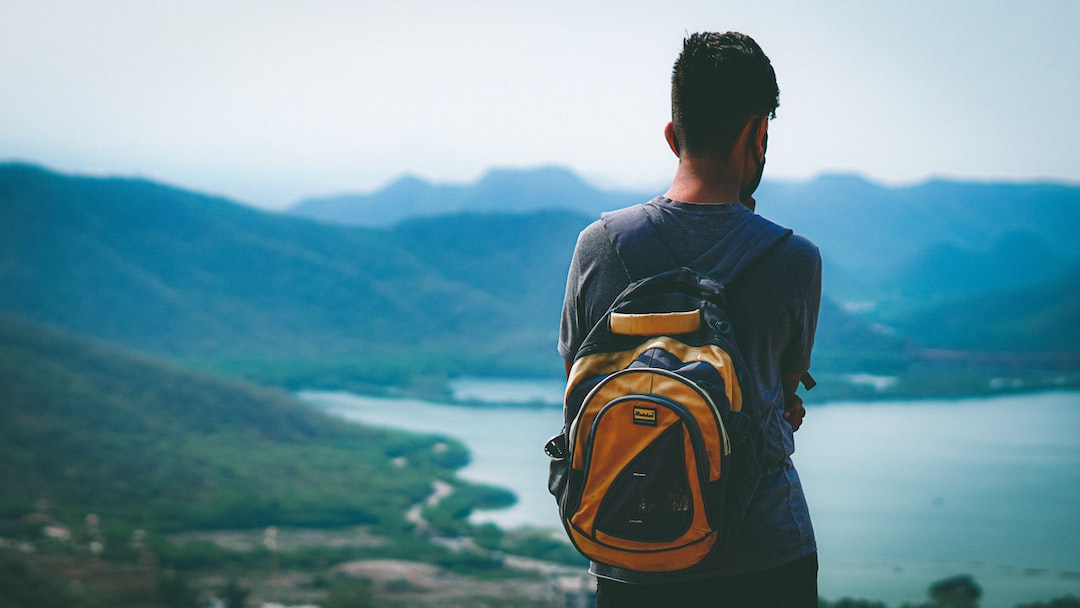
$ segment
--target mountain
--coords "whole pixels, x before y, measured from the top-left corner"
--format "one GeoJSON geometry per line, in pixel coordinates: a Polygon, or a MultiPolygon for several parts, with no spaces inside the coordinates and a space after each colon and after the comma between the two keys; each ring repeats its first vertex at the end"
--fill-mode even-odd
{"type": "Polygon", "coordinates": [[[413,176],[406,176],[376,192],[368,194],[350,194],[306,199],[294,205],[288,212],[299,216],[328,222],[368,226],[388,226],[407,219],[427,216],[448,215],[464,212],[493,212],[516,213],[543,210],[564,210],[597,217],[600,212],[646,200],[646,195],[596,189],[568,170],[556,166],[520,170],[498,169],[490,171],[474,184],[462,185],[432,184],[413,176]]]}
{"type": "Polygon", "coordinates": [[[432,479],[445,477],[468,460],[463,447],[441,439],[369,429],[327,417],[281,392],[195,373],[142,355],[7,316],[0,316],[0,467],[0,519],[9,521],[33,513],[70,523],[82,521],[88,512],[100,515],[114,534],[144,526],[156,531],[277,525],[330,526],[369,524],[395,529],[403,525],[406,509],[429,495],[432,479]],[[409,468],[393,466],[394,458],[408,458],[409,468]]]}
{"type": "MultiPolygon", "coordinates": [[[[825,175],[806,181],[765,179],[756,194],[759,213],[791,227],[818,243],[834,263],[845,269],[860,270],[898,264],[918,254],[929,244],[948,243],[966,249],[987,250],[1009,232],[1025,232],[1039,236],[1049,248],[1080,258],[1080,243],[1071,230],[1080,220],[1080,186],[1046,183],[985,183],[936,180],[909,186],[883,186],[852,175],[825,175]]],[[[563,168],[548,167],[528,170],[495,170],[470,185],[435,185],[410,176],[375,192],[305,200],[292,207],[290,213],[323,221],[359,225],[385,225],[409,218],[469,211],[500,211],[513,212],[541,209],[567,209],[594,218],[601,212],[648,200],[660,192],[615,191],[593,187],[563,168]]]]}
{"type": "Polygon", "coordinates": [[[919,343],[928,348],[991,352],[1042,353],[1056,366],[1067,369],[1076,369],[1080,360],[1080,264],[1052,280],[1022,288],[1002,289],[973,296],[961,296],[900,318],[894,323],[897,329],[910,336],[915,336],[919,343]]]}
{"type": "Polygon", "coordinates": [[[1013,232],[1003,235],[988,251],[975,251],[947,243],[933,244],[889,273],[881,287],[883,294],[905,301],[918,301],[924,306],[955,295],[998,291],[1020,287],[1029,287],[1054,281],[1064,274],[1076,263],[1075,259],[1050,248],[1043,239],[1031,233],[1013,232]]]}
{"type": "MultiPolygon", "coordinates": [[[[445,315],[462,324],[483,322],[496,332],[513,327],[531,315],[468,283],[477,273],[446,266],[461,246],[458,257],[486,264],[492,251],[471,252],[486,233],[498,254],[529,260],[533,269],[564,275],[573,241],[586,219],[555,212],[474,219],[487,224],[480,232],[467,230],[468,218],[449,224],[405,225],[392,231],[324,225],[256,210],[223,200],[136,180],[69,177],[18,165],[0,170],[0,209],[6,232],[0,250],[4,266],[0,274],[5,309],[145,349],[184,352],[247,352],[283,349],[302,356],[310,345],[293,342],[296,334],[321,333],[317,350],[334,352],[392,340],[419,341],[446,332],[445,315]]],[[[507,263],[507,277],[519,270],[507,263]]]]}
{"type": "MultiPolygon", "coordinates": [[[[942,286],[940,296],[976,293],[980,290],[1015,287],[1049,278],[1080,258],[1080,241],[1072,232],[1080,222],[1080,187],[1048,183],[983,183],[936,180],[909,186],[883,186],[852,175],[825,175],[807,181],[765,180],[756,195],[759,213],[797,230],[821,246],[827,269],[825,276],[826,292],[843,301],[865,301],[899,297],[903,306],[922,305],[923,287],[942,286]],[[1004,266],[1023,272],[994,271],[1009,256],[1029,262],[1025,270],[1010,262],[1004,266]],[[917,284],[910,289],[893,288],[911,281],[917,284]]],[[[614,191],[593,187],[563,168],[548,167],[529,170],[495,170],[469,185],[437,185],[410,176],[376,192],[301,201],[289,213],[333,223],[380,226],[415,218],[497,210],[509,213],[555,208],[571,210],[594,219],[601,212],[647,200],[659,192],[614,191]]]]}
{"type": "MultiPolygon", "coordinates": [[[[69,176],[26,165],[0,165],[0,310],[199,366],[289,388],[328,387],[374,390],[395,387],[428,391],[456,375],[557,376],[563,372],[554,348],[567,266],[577,234],[593,217],[565,210],[471,211],[402,220],[390,226],[354,226],[256,210],[222,199],[140,180],[69,176]]],[[[914,225],[909,231],[899,218],[879,240],[903,240],[909,257],[890,252],[873,272],[830,262],[837,255],[829,246],[875,217],[890,218],[901,211],[886,204],[879,214],[837,215],[835,222],[804,219],[825,253],[827,283],[814,358],[825,370],[895,372],[905,369],[913,349],[925,348],[921,312],[947,300],[1032,285],[1077,262],[1075,247],[1054,245],[1050,227],[1015,232],[1003,221],[980,223],[982,236],[940,240],[943,233],[967,234],[955,227],[914,225]],[[835,287],[847,280],[847,291],[835,287]]],[[[826,179],[835,197],[846,188],[871,198],[890,191],[859,180],[826,179]]],[[[543,170],[516,181],[513,172],[493,173],[485,187],[505,191],[521,188],[543,170]]],[[[1077,189],[1046,186],[1062,223],[1077,189]]],[[[805,208],[810,195],[783,194],[805,202],[785,208],[781,194],[772,197],[775,218],[805,208]]],[[[956,218],[970,202],[937,200],[937,217],[956,218]]],[[[1013,332],[994,347],[1004,349],[1021,338],[1013,332]]],[[[820,207],[851,205],[837,199],[813,204],[820,207]]],[[[1042,313],[1018,311],[1017,322],[1042,313]]],[[[985,317],[969,317],[975,333],[985,317]]]]}
{"type": "Polygon", "coordinates": [[[902,263],[922,253],[928,246],[947,243],[963,249],[987,251],[1008,234],[1021,232],[1039,236],[1047,248],[1058,251],[1074,259],[1080,259],[1080,239],[1075,238],[1075,227],[1080,224],[1080,186],[1045,183],[978,183],[935,180],[910,186],[881,186],[854,176],[827,175],[805,182],[764,181],[757,195],[758,211],[777,221],[792,226],[819,244],[832,263],[853,271],[876,271],[902,263]]]}
{"type": "MultiPolygon", "coordinates": [[[[0,219],[11,235],[0,244],[0,283],[4,310],[143,350],[186,359],[215,359],[215,366],[234,365],[244,372],[281,366],[291,375],[269,377],[276,384],[338,383],[343,376],[383,384],[428,370],[434,373],[562,373],[554,347],[566,273],[576,236],[591,218],[561,210],[503,213],[473,212],[414,219],[383,228],[326,224],[288,215],[262,212],[227,201],[144,181],[66,176],[23,165],[0,166],[0,219]],[[296,376],[301,367],[320,370],[296,376]],[[336,379],[324,376],[333,367],[336,379]]],[[[822,327],[822,343],[852,342],[852,335],[832,339],[830,326],[822,327]]],[[[507,183],[511,176],[489,177],[489,183],[507,183]]],[[[859,324],[840,323],[853,332],[859,324]]]]}
{"type": "MultiPolygon", "coordinates": [[[[143,181],[65,176],[27,165],[0,165],[0,310],[155,353],[182,358],[259,362],[255,368],[280,364],[294,372],[316,359],[320,368],[338,367],[342,376],[385,384],[401,377],[475,368],[510,371],[542,361],[558,374],[554,343],[565,273],[576,234],[589,220],[566,212],[470,216],[377,229],[323,224],[290,216],[259,211],[224,200],[143,181]]],[[[275,382],[304,385],[313,377],[275,377],[275,382]]]]}
{"type": "MultiPolygon", "coordinates": [[[[555,344],[559,312],[562,302],[567,270],[576,236],[589,221],[586,217],[557,210],[545,210],[518,214],[469,213],[404,221],[387,230],[389,239],[407,251],[425,252],[446,279],[482,293],[511,307],[524,325],[547,324],[549,345],[555,344]]],[[[459,322],[462,316],[455,313],[444,321],[459,322]]]]}

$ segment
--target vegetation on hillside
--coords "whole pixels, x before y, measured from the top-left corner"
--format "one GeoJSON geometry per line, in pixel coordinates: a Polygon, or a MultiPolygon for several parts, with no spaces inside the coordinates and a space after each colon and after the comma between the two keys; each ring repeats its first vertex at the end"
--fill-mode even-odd
{"type": "MultiPolygon", "coordinates": [[[[258,211],[224,200],[145,181],[64,176],[26,165],[0,165],[0,309],[216,372],[284,388],[340,388],[364,392],[402,391],[444,397],[447,379],[462,375],[559,377],[563,371],[554,348],[567,264],[577,234],[594,215],[565,209],[600,192],[557,171],[500,172],[472,186],[454,186],[457,214],[403,220],[390,227],[347,226],[258,211]],[[544,197],[561,210],[542,210],[544,197]]],[[[1080,326],[1076,273],[1060,275],[1080,254],[1062,226],[1075,226],[1080,188],[1046,185],[929,184],[921,188],[887,189],[859,180],[832,177],[801,184],[764,184],[762,211],[818,241],[826,260],[826,289],[815,352],[815,373],[831,380],[818,390],[829,397],[921,396],[990,391],[991,380],[1011,374],[1007,386],[1076,386],[1080,344],[1068,330],[1080,326]],[[1023,357],[987,360],[946,387],[922,377],[952,371],[926,351],[1024,353],[1023,357]],[[860,372],[898,377],[888,390],[869,389],[846,379],[860,372]],[[991,210],[1034,197],[1042,201],[1037,215],[1017,206],[1005,226],[991,210]],[[1043,371],[1063,372],[1046,381],[1043,371]]],[[[393,187],[386,195],[404,210],[414,209],[393,187]]],[[[410,185],[404,194],[419,189],[436,198],[442,190],[410,185]]]]}
{"type": "Polygon", "coordinates": [[[269,559],[279,568],[313,573],[326,571],[336,564],[359,559],[406,559],[435,564],[447,570],[473,574],[501,571],[495,552],[511,546],[521,553],[578,561],[567,545],[560,554],[525,534],[505,534],[490,526],[473,527],[467,520],[474,508],[507,506],[515,499],[506,490],[462,482],[454,473],[469,460],[463,446],[446,438],[372,429],[328,417],[281,392],[202,374],[65,333],[0,315],[0,471],[0,575],[18,580],[6,592],[49,597],[55,606],[105,606],[66,581],[70,578],[100,591],[111,606],[113,595],[137,599],[179,597],[183,606],[192,598],[187,580],[206,577],[200,573],[262,571],[269,559]],[[436,482],[450,491],[442,500],[431,501],[436,482]],[[266,544],[270,538],[281,538],[281,546],[266,544]]]}
{"type": "Polygon", "coordinates": [[[208,377],[4,318],[0,320],[0,412],[6,422],[0,429],[5,458],[0,463],[0,516],[9,518],[32,512],[38,500],[47,500],[53,513],[76,520],[91,512],[108,513],[111,523],[168,530],[276,525],[333,526],[369,524],[392,529],[403,526],[405,509],[429,495],[433,478],[452,479],[453,471],[468,461],[463,446],[446,439],[369,429],[326,418],[280,392],[208,377]]]}
{"type": "MultiPolygon", "coordinates": [[[[211,588],[218,598],[245,598],[250,588],[221,574],[303,572],[308,595],[341,605],[370,603],[374,594],[415,589],[398,580],[379,588],[325,573],[353,560],[406,559],[481,578],[536,576],[509,573],[501,557],[508,553],[582,566],[572,548],[541,531],[506,531],[467,522],[472,509],[512,502],[506,491],[463,482],[454,475],[469,456],[454,440],[364,428],[325,417],[280,390],[318,387],[446,395],[447,380],[459,375],[526,376],[562,374],[554,348],[563,277],[575,236],[590,218],[570,211],[471,212],[374,228],[337,226],[247,209],[227,201],[139,180],[73,178],[22,165],[2,165],[0,174],[0,437],[0,585],[7,603],[39,606],[195,606],[211,588]],[[453,489],[447,498],[429,503],[435,481],[453,489]],[[137,591],[123,590],[127,580],[142,580],[137,591]],[[220,372],[259,384],[223,379],[220,372]],[[105,342],[74,337],[69,329],[105,342]]],[[[1042,186],[1007,190],[1014,196],[1047,196],[1048,240],[1022,238],[996,250],[992,224],[972,217],[972,238],[890,266],[881,256],[905,229],[927,224],[895,216],[887,239],[860,233],[876,268],[900,269],[880,276],[897,285],[859,285],[844,296],[898,294],[904,304],[858,312],[859,302],[824,301],[814,371],[822,385],[810,398],[943,395],[1080,385],[1078,274],[1052,274],[1076,261],[1060,238],[1078,189],[1042,186]],[[989,260],[1009,261],[1017,246],[1028,250],[1007,273],[972,271],[989,260]],[[1016,278],[1025,267],[1046,260],[1045,274],[1016,278]]],[[[865,229],[868,211],[845,199],[831,202],[853,212],[807,221],[810,233],[835,223],[840,232],[865,229]]],[[[903,193],[883,193],[868,184],[823,180],[832,192],[897,202],[903,193]]],[[[932,606],[963,606],[964,580],[931,591],[932,606]]],[[[501,174],[485,187],[505,188],[513,175],[501,174]]],[[[922,194],[949,192],[949,185],[935,184],[922,194]]],[[[856,599],[831,606],[863,606],[856,599]]]]}

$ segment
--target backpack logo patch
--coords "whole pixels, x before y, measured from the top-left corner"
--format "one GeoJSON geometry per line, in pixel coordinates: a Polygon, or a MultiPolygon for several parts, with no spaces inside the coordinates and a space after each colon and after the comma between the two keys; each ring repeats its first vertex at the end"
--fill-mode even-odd
{"type": "Polygon", "coordinates": [[[638,406],[633,408],[633,423],[640,425],[656,426],[657,422],[657,409],[638,406]]]}

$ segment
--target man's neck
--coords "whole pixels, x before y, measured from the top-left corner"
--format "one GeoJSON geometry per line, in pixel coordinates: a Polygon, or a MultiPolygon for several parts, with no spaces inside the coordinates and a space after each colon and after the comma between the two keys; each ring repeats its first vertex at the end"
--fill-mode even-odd
{"type": "Polygon", "coordinates": [[[707,204],[730,204],[739,203],[739,179],[727,167],[715,162],[699,162],[685,157],[681,159],[671,185],[664,196],[670,199],[685,202],[707,204]]]}

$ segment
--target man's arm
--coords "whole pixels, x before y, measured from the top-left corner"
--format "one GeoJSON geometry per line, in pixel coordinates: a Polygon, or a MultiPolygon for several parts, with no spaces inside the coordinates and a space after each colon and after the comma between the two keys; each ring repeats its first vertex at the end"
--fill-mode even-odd
{"type": "Polygon", "coordinates": [[[806,411],[801,398],[795,393],[803,376],[802,372],[797,373],[784,373],[782,376],[782,386],[784,397],[785,408],[784,417],[791,424],[793,431],[797,431],[800,427],[804,418],[806,411]]]}
{"type": "MultiPolygon", "coordinates": [[[[788,369],[806,369],[810,362],[809,354],[813,347],[816,330],[821,297],[821,257],[815,245],[805,241],[812,249],[812,257],[807,260],[812,265],[804,271],[808,281],[797,333],[798,338],[793,343],[792,357],[785,357],[788,369]]],[[[807,390],[811,389],[816,383],[807,371],[797,371],[793,372],[781,371],[781,379],[785,408],[784,416],[795,430],[799,430],[806,413],[802,399],[796,393],[799,383],[803,384],[807,390]]],[[[785,363],[781,362],[781,369],[785,368],[785,363]]]]}

